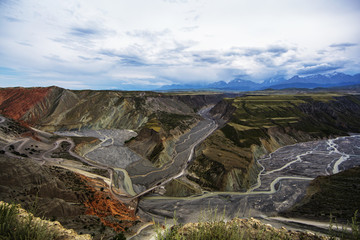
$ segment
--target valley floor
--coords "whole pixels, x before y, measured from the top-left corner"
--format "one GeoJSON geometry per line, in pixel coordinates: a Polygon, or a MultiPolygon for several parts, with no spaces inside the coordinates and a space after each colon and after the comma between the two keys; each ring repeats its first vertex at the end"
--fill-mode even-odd
{"type": "MultiPolygon", "coordinates": [[[[195,146],[209,135],[217,126],[211,119],[205,119],[189,132],[181,137],[174,146],[174,161],[160,169],[154,168],[148,160],[144,159],[124,146],[124,142],[133,136],[135,132],[124,130],[110,130],[74,132],[58,132],[57,135],[65,135],[59,139],[43,143],[30,138],[13,139],[6,143],[2,143],[2,152],[12,157],[29,157],[36,160],[41,164],[48,164],[65,168],[94,179],[102,179],[108,185],[110,190],[122,201],[131,201],[145,194],[138,203],[138,214],[143,220],[163,222],[174,217],[175,211],[178,222],[185,223],[198,221],[201,214],[210,209],[216,209],[220,212],[224,212],[227,219],[238,217],[258,217],[266,219],[288,209],[304,197],[310,181],[317,177],[336,173],[360,165],[360,135],[356,135],[327,140],[300,143],[283,147],[263,158],[258,159],[258,164],[263,168],[258,178],[258,182],[246,192],[204,192],[188,197],[168,197],[152,191],[174,178],[185,175],[187,163],[191,160],[195,146]],[[79,156],[73,152],[74,142],[68,136],[85,137],[97,137],[100,141],[83,153],[84,157],[79,156]],[[55,157],[54,154],[60,147],[64,148],[62,153],[68,153],[75,159],[65,160],[60,157],[55,157]],[[96,169],[106,170],[103,174],[96,173],[96,169]]],[[[4,118],[0,118],[0,124],[4,125],[8,122],[4,118]]]]}

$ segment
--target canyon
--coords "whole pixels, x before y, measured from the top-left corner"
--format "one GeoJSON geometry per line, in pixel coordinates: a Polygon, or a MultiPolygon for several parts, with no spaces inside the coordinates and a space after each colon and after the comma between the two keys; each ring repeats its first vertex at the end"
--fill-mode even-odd
{"type": "MultiPolygon", "coordinates": [[[[313,188],[319,183],[318,176],[325,178],[335,176],[345,170],[358,166],[360,157],[356,151],[359,146],[359,137],[348,134],[360,132],[360,96],[344,92],[285,92],[271,93],[264,91],[256,94],[220,93],[207,92],[201,93],[174,93],[73,90],[50,87],[46,88],[14,88],[0,89],[0,140],[2,169],[1,174],[1,200],[8,201],[12,199],[29,207],[36,203],[45,216],[58,219],[65,227],[74,228],[77,232],[92,234],[97,240],[125,230],[129,236],[140,232],[135,238],[144,237],[139,230],[148,227],[153,219],[160,222],[173,217],[175,210],[180,222],[194,221],[200,212],[209,207],[225,209],[228,218],[253,216],[267,218],[280,214],[293,217],[307,216],[316,219],[329,217],[331,206],[311,216],[308,209],[313,209],[311,201],[318,190],[313,188]]],[[[344,220],[359,206],[355,204],[343,214],[340,207],[338,216],[344,220]]],[[[350,174],[350,179],[357,174],[350,174]]]]}

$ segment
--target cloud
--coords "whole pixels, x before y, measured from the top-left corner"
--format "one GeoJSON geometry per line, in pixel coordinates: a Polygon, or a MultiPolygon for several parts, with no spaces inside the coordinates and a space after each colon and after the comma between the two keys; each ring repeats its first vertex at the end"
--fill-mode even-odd
{"type": "Polygon", "coordinates": [[[79,58],[86,61],[99,61],[103,59],[99,57],[92,57],[78,56],[78,58],[79,58]]]}
{"type": "Polygon", "coordinates": [[[288,52],[291,49],[281,46],[270,46],[266,51],[270,53],[274,54],[274,56],[279,56],[283,54],[288,52]]]}
{"type": "Polygon", "coordinates": [[[74,27],[72,27],[70,32],[69,33],[69,34],[80,37],[89,37],[100,34],[99,33],[99,31],[95,29],[91,28],[74,27]]]}
{"type": "Polygon", "coordinates": [[[126,34],[131,37],[133,37],[150,40],[152,41],[156,40],[160,37],[170,34],[172,32],[168,29],[165,29],[161,31],[137,30],[129,31],[127,31],[126,34]]]}
{"type": "Polygon", "coordinates": [[[11,68],[3,67],[0,66],[0,71],[1,75],[14,76],[19,75],[19,74],[16,70],[11,68]]]}
{"type": "Polygon", "coordinates": [[[162,84],[200,82],[228,81],[240,74],[249,80],[260,81],[278,74],[289,77],[293,74],[306,74],[319,73],[341,69],[347,73],[355,73],[360,71],[359,40],[358,28],[353,24],[358,18],[360,9],[353,7],[355,1],[345,0],[347,4],[319,0],[310,4],[310,0],[295,0],[290,4],[287,0],[265,1],[261,9],[255,1],[224,0],[224,2],[200,0],[124,1],[66,0],[62,1],[10,0],[0,0],[0,62],[3,67],[16,70],[21,75],[7,75],[9,71],[0,71],[1,78],[18,78],[14,83],[37,84],[39,80],[57,81],[61,85],[68,79],[75,81],[70,86],[79,87],[81,82],[86,86],[93,88],[104,88],[129,84],[136,80],[138,84],[162,84]]]}
{"type": "Polygon", "coordinates": [[[53,86],[51,85],[59,86],[63,88],[72,89],[91,89],[91,86],[87,84],[86,84],[82,81],[72,81],[56,80],[52,80],[50,81],[43,81],[42,80],[41,85],[46,86],[53,86]]]}
{"type": "Polygon", "coordinates": [[[187,0],[163,0],[164,2],[171,3],[186,3],[189,1],[187,0]]]}
{"type": "Polygon", "coordinates": [[[23,46],[32,47],[33,45],[27,42],[18,41],[17,43],[23,46]]]}
{"type": "Polygon", "coordinates": [[[356,43],[339,43],[337,44],[332,44],[328,47],[339,49],[337,50],[345,50],[350,47],[354,47],[359,45],[356,43]]]}
{"type": "Polygon", "coordinates": [[[205,63],[214,64],[220,63],[224,62],[220,59],[215,57],[199,57],[199,55],[195,61],[202,62],[200,63],[205,63]]]}
{"type": "Polygon", "coordinates": [[[115,50],[104,49],[99,51],[100,54],[106,56],[116,59],[116,63],[120,65],[131,66],[142,66],[151,65],[146,63],[146,60],[139,55],[137,50],[134,51],[134,48],[130,49],[129,51],[129,49],[121,51],[115,50]]]}
{"type": "Polygon", "coordinates": [[[190,27],[185,27],[181,28],[181,31],[187,32],[191,32],[197,30],[195,29],[199,29],[199,26],[188,26],[190,27]]]}
{"type": "Polygon", "coordinates": [[[343,68],[343,65],[337,65],[325,63],[326,64],[324,64],[305,66],[297,71],[298,74],[301,75],[319,74],[337,70],[343,68]]]}
{"type": "Polygon", "coordinates": [[[9,22],[13,22],[11,23],[17,22],[21,22],[23,21],[19,19],[14,17],[5,17],[5,19],[9,22]]]}
{"type": "Polygon", "coordinates": [[[48,56],[43,56],[44,58],[49,60],[52,61],[60,63],[62,63],[67,62],[59,56],[57,55],[50,55],[48,56]]]}
{"type": "Polygon", "coordinates": [[[261,55],[269,53],[270,54],[277,57],[290,51],[291,50],[296,50],[296,48],[284,46],[271,45],[269,46],[264,48],[250,47],[239,47],[233,48],[225,54],[228,56],[244,56],[249,57],[261,55]]]}

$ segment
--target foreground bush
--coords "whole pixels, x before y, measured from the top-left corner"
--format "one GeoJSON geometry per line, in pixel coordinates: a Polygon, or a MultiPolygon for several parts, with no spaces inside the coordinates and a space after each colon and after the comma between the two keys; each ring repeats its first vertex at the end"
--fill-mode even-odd
{"type": "Polygon", "coordinates": [[[313,240],[328,239],[327,237],[319,236],[312,233],[308,233],[291,231],[286,230],[285,228],[279,229],[274,228],[269,225],[265,225],[253,218],[247,219],[242,219],[236,218],[227,222],[221,220],[219,221],[210,221],[195,223],[190,223],[183,226],[175,225],[171,228],[162,231],[158,230],[157,235],[157,240],[221,240],[225,239],[232,240],[248,240],[252,239],[265,240],[271,239],[288,240],[313,240]]]}
{"type": "Polygon", "coordinates": [[[45,225],[40,221],[36,221],[36,218],[31,214],[27,214],[27,216],[19,217],[19,209],[18,205],[4,203],[0,205],[0,240],[11,239],[31,240],[56,239],[56,234],[49,231],[45,225]]]}

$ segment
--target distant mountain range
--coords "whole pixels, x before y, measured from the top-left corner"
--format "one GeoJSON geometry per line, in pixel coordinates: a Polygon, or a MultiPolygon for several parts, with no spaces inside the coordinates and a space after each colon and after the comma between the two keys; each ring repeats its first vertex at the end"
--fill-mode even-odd
{"type": "Polygon", "coordinates": [[[229,82],[222,81],[216,82],[209,84],[198,84],[190,85],[192,84],[182,85],[175,84],[173,85],[166,85],[159,89],[164,91],[171,90],[212,90],[235,91],[249,91],[269,89],[303,88],[313,89],[314,88],[321,88],[336,87],[354,85],[360,84],[360,74],[350,75],[342,73],[334,72],[334,73],[323,75],[320,74],[301,77],[297,75],[289,79],[279,78],[274,78],[268,79],[261,83],[257,83],[249,80],[244,80],[240,78],[236,78],[229,82]]]}

